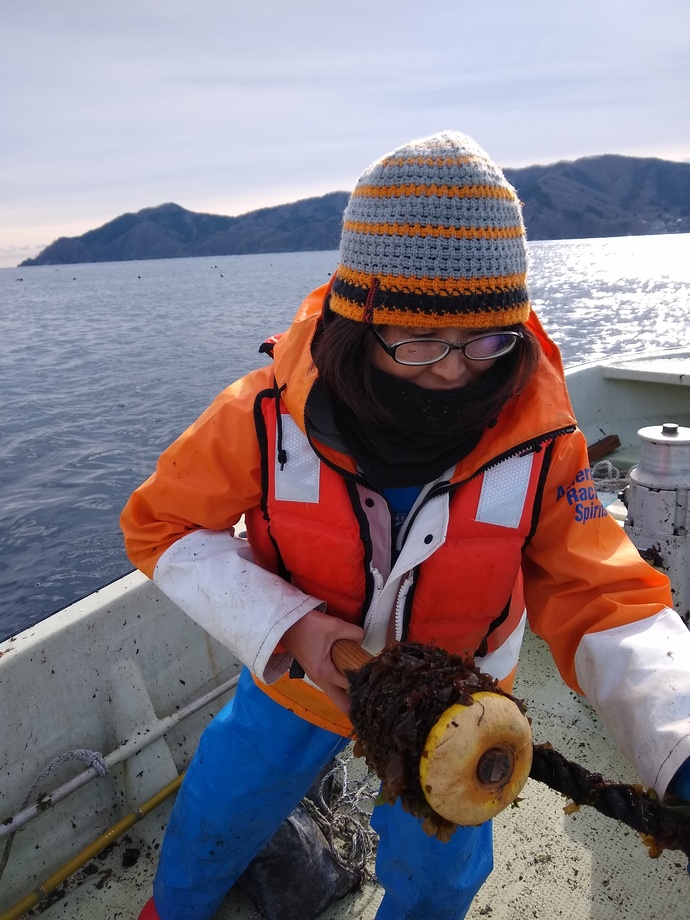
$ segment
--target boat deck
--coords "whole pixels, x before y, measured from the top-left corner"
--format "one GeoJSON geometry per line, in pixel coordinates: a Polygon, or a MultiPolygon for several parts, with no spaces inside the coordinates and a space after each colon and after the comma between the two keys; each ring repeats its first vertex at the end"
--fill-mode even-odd
{"type": "MultiPolygon", "coordinates": [[[[469,920],[533,918],[548,920],[606,920],[662,918],[666,920],[687,920],[690,897],[690,879],[685,870],[685,860],[680,852],[667,852],[652,860],[636,833],[586,807],[570,817],[563,813],[564,798],[530,779],[522,794],[519,807],[508,809],[495,820],[496,868],[468,914],[469,920]]],[[[542,641],[527,635],[516,693],[527,703],[536,742],[550,741],[559,752],[612,780],[635,781],[633,772],[612,747],[591,708],[565,688],[542,641]]],[[[157,851],[138,842],[135,828],[103,858],[96,858],[80,873],[82,884],[69,887],[62,898],[43,911],[44,920],[136,920],[139,909],[150,893],[157,851]],[[141,849],[134,866],[122,868],[127,849],[141,849]]],[[[382,895],[373,879],[354,895],[345,898],[321,914],[321,920],[373,919],[382,895]]],[[[224,903],[217,920],[258,920],[262,916],[240,892],[232,891],[224,903]]],[[[150,818],[162,829],[169,806],[164,806],[150,818]]]]}

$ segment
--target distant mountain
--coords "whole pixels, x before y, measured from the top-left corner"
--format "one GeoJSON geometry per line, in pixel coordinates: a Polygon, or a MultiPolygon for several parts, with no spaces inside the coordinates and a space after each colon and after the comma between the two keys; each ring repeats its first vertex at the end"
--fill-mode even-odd
{"type": "Polygon", "coordinates": [[[613,155],[603,155],[548,165],[505,170],[506,176],[517,190],[524,205],[524,216],[529,239],[537,240],[573,239],[614,236],[690,232],[690,163],[675,162],[652,158],[636,158],[613,155]]]}
{"type": "Polygon", "coordinates": [[[290,251],[305,251],[338,249],[342,216],[348,197],[347,192],[334,192],[323,196],[258,210],[236,217],[191,212],[172,202],[122,215],[100,227],[75,238],[61,238],[48,246],[35,258],[25,260],[21,265],[35,265],[114,261],[290,251]]]}
{"type": "MultiPolygon", "coordinates": [[[[170,203],[123,215],[78,237],[57,239],[36,257],[20,263],[24,266],[273,252],[328,250],[338,248],[342,216],[349,193],[333,192],[323,196],[254,211],[237,217],[197,213],[170,203]]],[[[505,170],[505,174],[517,190],[523,203],[528,235],[531,240],[572,239],[613,236],[690,232],[690,164],[655,159],[606,155],[547,165],[505,170]]]]}

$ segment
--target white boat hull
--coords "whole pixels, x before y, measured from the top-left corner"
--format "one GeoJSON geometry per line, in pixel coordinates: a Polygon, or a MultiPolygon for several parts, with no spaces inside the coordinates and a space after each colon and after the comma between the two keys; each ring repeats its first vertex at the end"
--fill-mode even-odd
{"type": "Polygon", "coordinates": [[[637,433],[640,428],[671,421],[690,428],[690,349],[679,349],[652,356],[636,355],[576,366],[566,370],[566,380],[579,426],[586,436],[589,445],[611,435],[618,435],[622,445],[608,457],[621,469],[628,470],[639,458],[639,442],[637,433]]]}

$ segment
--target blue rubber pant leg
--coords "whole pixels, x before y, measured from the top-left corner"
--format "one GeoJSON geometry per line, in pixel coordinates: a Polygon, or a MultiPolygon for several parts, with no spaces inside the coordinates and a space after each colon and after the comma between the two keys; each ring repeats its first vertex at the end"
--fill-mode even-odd
{"type": "Polygon", "coordinates": [[[402,810],[400,803],[376,806],[370,823],[380,837],[376,863],[377,878],[386,891],[375,920],[463,920],[472,901],[493,868],[492,825],[488,822],[477,827],[458,827],[449,841],[444,843],[425,834],[418,820],[402,810]]]}
{"type": "Polygon", "coordinates": [[[178,794],[164,838],[154,886],[154,900],[161,920],[209,920],[232,885],[305,795],[323,766],[347,745],[347,739],[312,725],[273,701],[257,687],[246,669],[242,674],[234,698],[206,728],[178,794]]]}

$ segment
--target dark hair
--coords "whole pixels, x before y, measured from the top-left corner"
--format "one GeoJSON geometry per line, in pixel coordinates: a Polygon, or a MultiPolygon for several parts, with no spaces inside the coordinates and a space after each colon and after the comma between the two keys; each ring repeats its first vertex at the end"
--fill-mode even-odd
{"type": "MultiPolygon", "coordinates": [[[[332,395],[343,403],[359,417],[367,421],[385,423],[389,420],[388,414],[378,401],[372,387],[370,371],[374,349],[378,346],[367,324],[351,320],[330,312],[326,304],[324,318],[319,325],[312,344],[313,363],[332,395]]],[[[508,400],[523,390],[535,372],[539,360],[540,346],[534,334],[521,323],[506,328],[523,332],[523,337],[513,351],[499,360],[488,372],[495,384],[484,404],[486,409],[482,428],[493,420],[508,400]]]]}

